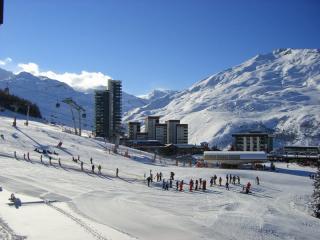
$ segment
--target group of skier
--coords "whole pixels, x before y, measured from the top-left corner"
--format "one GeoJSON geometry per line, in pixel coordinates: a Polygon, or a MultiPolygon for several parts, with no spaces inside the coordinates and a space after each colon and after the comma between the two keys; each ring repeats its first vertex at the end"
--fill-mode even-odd
{"type": "MultiPolygon", "coordinates": [[[[174,178],[175,173],[171,171],[169,180],[164,179],[163,176],[162,172],[158,173],[157,173],[155,177],[153,177],[152,170],[150,170],[150,175],[146,178],[145,179],[147,180],[147,184],[150,188],[151,181],[152,183],[154,178],[157,182],[161,182],[162,180],[162,189],[165,190],[169,190],[169,188],[173,188],[173,184],[174,178]]],[[[200,178],[195,180],[191,179],[190,180],[188,185],[188,189],[190,192],[199,190],[206,191],[207,189],[207,180],[205,179],[200,178]]],[[[225,189],[230,190],[229,186],[230,184],[237,185],[241,185],[240,178],[240,176],[233,175],[233,177],[231,174],[227,174],[225,179],[225,189]]],[[[218,179],[218,177],[219,176],[215,175],[210,178],[210,187],[212,187],[216,185],[222,186],[223,179],[222,179],[221,175],[218,179]]],[[[175,183],[175,187],[176,191],[184,191],[183,186],[184,188],[184,180],[176,180],[175,183]]],[[[247,184],[243,185],[243,187],[242,192],[247,194],[250,193],[251,188],[251,184],[249,181],[247,184]]],[[[257,176],[255,180],[256,180],[256,184],[258,185],[260,184],[260,180],[258,176],[257,176]]]]}
{"type": "MultiPolygon", "coordinates": [[[[81,171],[84,171],[84,162],[82,161],[80,161],[80,157],[79,155],[76,159],[73,155],[72,157],[72,161],[76,163],[80,162],[80,167],[81,171]]],[[[31,161],[30,154],[29,152],[23,154],[23,159],[27,161],[31,161]]],[[[94,159],[90,158],[91,168],[91,172],[94,173],[95,173],[95,165],[93,164],[93,160],[94,159]]],[[[100,164],[97,166],[98,172],[98,174],[101,174],[102,167],[100,164]]],[[[50,166],[51,164],[52,166],[52,156],[49,155],[48,158],[50,166]]],[[[60,167],[62,166],[60,157],[59,159],[58,157],[58,163],[60,167]]],[[[40,158],[40,162],[43,163],[43,156],[41,153],[40,158]]],[[[14,151],[14,158],[16,159],[18,158],[17,155],[16,151],[14,151]]],[[[116,177],[118,177],[119,171],[118,167],[116,170],[116,177]]],[[[39,152],[39,150],[37,149],[34,151],[39,152]]]]}

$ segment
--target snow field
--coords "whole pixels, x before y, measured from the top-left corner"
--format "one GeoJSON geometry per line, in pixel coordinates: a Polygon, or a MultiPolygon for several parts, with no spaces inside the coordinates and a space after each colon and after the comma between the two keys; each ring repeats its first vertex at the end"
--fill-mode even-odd
{"type": "Polygon", "coordinates": [[[307,175],[315,170],[291,165],[287,170],[285,165],[277,165],[279,172],[267,172],[247,170],[205,169],[171,166],[154,163],[138,151],[129,150],[129,154],[134,156],[135,160],[111,153],[105,150],[109,145],[87,137],[80,137],[60,132],[61,128],[31,121],[29,127],[23,126],[23,121],[18,121],[17,129],[12,127],[12,118],[0,117],[0,132],[6,139],[0,141],[0,184],[4,189],[0,194],[0,226],[7,224],[14,234],[32,239],[183,239],[318,239],[320,232],[320,221],[311,216],[307,206],[312,192],[312,182],[307,175]],[[177,192],[174,188],[163,192],[161,183],[154,182],[149,189],[143,179],[144,172],[148,175],[150,168],[154,175],[161,171],[167,180],[171,171],[175,172],[175,178],[188,183],[190,179],[202,178],[208,181],[215,174],[222,177],[224,184],[226,174],[240,175],[242,185],[250,181],[253,185],[253,194],[248,195],[240,193],[242,186],[230,184],[230,192],[223,186],[208,187],[207,191],[188,192],[188,185],[184,185],[184,192],[177,192]],[[24,202],[42,199],[60,201],[52,204],[24,205],[17,209],[6,205],[11,191],[24,202]],[[36,148],[45,148],[56,151],[60,156],[51,155],[56,158],[61,157],[62,168],[55,159],[50,166],[47,156],[43,158],[43,165],[40,161],[40,155],[32,150],[36,148]],[[102,164],[102,175],[90,173],[90,156],[95,165],[102,164]],[[71,162],[72,156],[78,157],[85,163],[85,172],[81,171],[78,163],[71,162]],[[31,161],[23,160],[23,153],[30,153],[31,161]],[[254,180],[257,175],[261,180],[261,185],[255,185],[254,180]],[[63,139],[62,149],[55,148],[60,139],[63,139]],[[115,177],[115,168],[119,168],[119,178],[115,177]],[[18,159],[13,158],[13,151],[17,151],[18,159]]]}

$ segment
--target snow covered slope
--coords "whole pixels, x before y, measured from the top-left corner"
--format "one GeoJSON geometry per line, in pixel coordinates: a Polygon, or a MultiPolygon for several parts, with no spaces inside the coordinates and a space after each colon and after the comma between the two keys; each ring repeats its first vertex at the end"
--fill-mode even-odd
{"type": "MultiPolygon", "coordinates": [[[[249,240],[264,239],[272,240],[293,239],[317,240],[320,233],[320,221],[309,214],[308,205],[313,188],[312,183],[308,176],[314,169],[300,167],[292,164],[287,170],[282,164],[276,165],[278,172],[214,169],[178,167],[167,164],[154,163],[141,152],[129,149],[130,158],[111,153],[107,149],[113,146],[87,137],[81,137],[61,132],[59,127],[31,121],[28,127],[24,126],[22,121],[18,120],[17,129],[11,126],[12,118],[0,116],[0,133],[5,137],[0,139],[0,185],[3,189],[0,193],[0,239],[9,239],[59,239],[105,239],[178,240],[182,239],[187,240],[202,239],[206,240],[243,239],[249,240]],[[160,171],[167,180],[171,171],[175,171],[175,178],[188,183],[191,178],[209,179],[214,173],[222,177],[224,183],[226,174],[239,175],[242,184],[253,183],[251,195],[242,194],[242,185],[230,185],[230,192],[222,186],[208,187],[207,191],[189,192],[187,183],[183,192],[176,191],[175,188],[164,191],[161,187],[161,182],[154,182],[149,189],[142,177],[151,170],[154,174],[160,171]],[[28,203],[17,208],[7,205],[11,192],[24,203],[52,200],[59,201],[51,204],[39,203],[28,203]],[[35,148],[56,151],[59,155],[53,155],[51,166],[47,155],[43,157],[43,164],[40,160],[40,154],[34,151],[35,148]],[[102,166],[102,174],[91,173],[90,157],[93,157],[93,164],[102,166]],[[80,164],[72,161],[72,156],[79,156],[84,163],[84,171],[80,171],[80,164]],[[260,185],[255,185],[254,180],[257,175],[261,178],[260,185]],[[62,148],[55,147],[59,140],[63,140],[62,148]],[[23,154],[30,153],[30,160],[24,160],[23,154]],[[115,177],[115,168],[119,168],[119,178],[115,177]],[[61,167],[57,162],[61,158],[61,167]],[[18,158],[14,158],[14,150],[18,158]]],[[[127,148],[121,147],[120,152],[124,152],[127,148]]]]}
{"type": "MultiPolygon", "coordinates": [[[[0,69],[0,89],[3,89],[9,85],[10,93],[26,99],[36,103],[39,107],[43,117],[52,122],[58,122],[72,126],[71,114],[68,106],[62,103],[61,101],[66,98],[71,97],[79,104],[86,109],[87,118],[84,122],[84,128],[88,129],[92,129],[94,114],[94,90],[89,90],[85,92],[80,92],[73,89],[73,88],[62,82],[44,77],[38,77],[26,72],[22,72],[16,75],[8,71],[0,69]],[[60,103],[60,107],[56,108],[56,103],[60,103]]],[[[138,107],[144,106],[148,101],[129,94],[124,92],[123,93],[123,111],[126,112],[138,107]]]]}
{"type": "Polygon", "coordinates": [[[140,120],[146,115],[158,115],[163,116],[163,120],[170,119],[180,119],[185,123],[189,123],[189,134],[190,142],[195,143],[207,141],[220,147],[226,147],[232,142],[231,134],[238,131],[255,130],[264,130],[274,133],[279,141],[275,144],[280,145],[284,143],[319,144],[320,134],[319,126],[320,120],[320,50],[312,49],[279,49],[268,54],[258,55],[239,65],[209,77],[195,84],[188,89],[166,98],[160,98],[146,106],[133,110],[126,115],[126,120],[140,120]]]}

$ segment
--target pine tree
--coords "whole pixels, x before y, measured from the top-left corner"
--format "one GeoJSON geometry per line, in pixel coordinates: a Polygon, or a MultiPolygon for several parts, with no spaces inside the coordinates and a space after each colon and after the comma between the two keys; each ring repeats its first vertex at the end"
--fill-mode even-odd
{"type": "Polygon", "coordinates": [[[315,174],[315,178],[314,187],[315,187],[313,195],[313,200],[312,205],[315,217],[320,218],[320,168],[318,165],[318,171],[316,175],[315,174]]]}

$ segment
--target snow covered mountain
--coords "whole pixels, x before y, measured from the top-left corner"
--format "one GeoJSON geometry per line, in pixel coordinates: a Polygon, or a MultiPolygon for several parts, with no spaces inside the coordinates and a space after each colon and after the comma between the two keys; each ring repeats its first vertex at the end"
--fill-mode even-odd
{"type": "MultiPolygon", "coordinates": [[[[130,120],[141,120],[148,115],[161,115],[163,121],[169,119],[180,119],[185,123],[189,123],[189,142],[194,143],[205,141],[223,148],[231,144],[232,140],[231,134],[238,131],[257,130],[267,131],[274,134],[277,138],[276,146],[288,143],[293,144],[314,144],[319,145],[320,137],[320,131],[318,127],[320,123],[320,50],[314,49],[279,49],[267,54],[258,55],[239,65],[208,77],[196,83],[188,89],[179,92],[168,90],[156,90],[143,97],[137,97],[123,92],[124,123],[130,120]]],[[[37,103],[44,117],[51,121],[72,125],[70,111],[65,104],[61,104],[60,108],[56,108],[56,103],[70,96],[87,110],[87,119],[84,123],[89,130],[93,124],[93,91],[79,92],[61,82],[43,77],[36,77],[28,73],[21,73],[17,75],[7,71],[0,69],[0,88],[5,88],[8,83],[11,93],[37,103]]]]}
{"type": "Polygon", "coordinates": [[[320,136],[319,124],[320,120],[320,50],[312,49],[279,49],[268,54],[258,55],[239,65],[211,76],[196,83],[188,89],[170,96],[160,97],[147,105],[131,111],[125,116],[125,120],[141,120],[146,115],[158,115],[163,116],[163,120],[170,119],[180,119],[185,123],[189,123],[189,137],[191,143],[198,143],[202,141],[207,141],[212,145],[223,147],[228,146],[232,140],[231,134],[238,131],[255,130],[264,130],[275,134],[278,140],[277,145],[285,143],[308,144],[319,144],[320,136]]]}
{"type": "MultiPolygon", "coordinates": [[[[8,86],[11,94],[27,99],[37,104],[41,111],[43,117],[50,121],[61,123],[72,126],[72,122],[70,110],[67,105],[63,104],[61,101],[66,98],[71,97],[80,105],[86,109],[87,118],[84,121],[84,127],[88,129],[92,129],[94,114],[94,93],[93,89],[83,92],[77,91],[68,85],[59,81],[47,78],[48,77],[38,77],[26,72],[22,72],[16,75],[11,72],[1,69],[0,70],[0,89],[3,89],[8,86]],[[60,103],[60,107],[56,107],[57,103],[60,103]]],[[[127,93],[123,92],[123,111],[126,112],[138,107],[144,106],[148,101],[127,93]]]]}
{"type": "Polygon", "coordinates": [[[139,96],[140,98],[148,100],[150,102],[151,102],[158,99],[168,95],[172,95],[178,92],[174,90],[160,89],[156,89],[146,95],[140,96],[139,96]]]}

